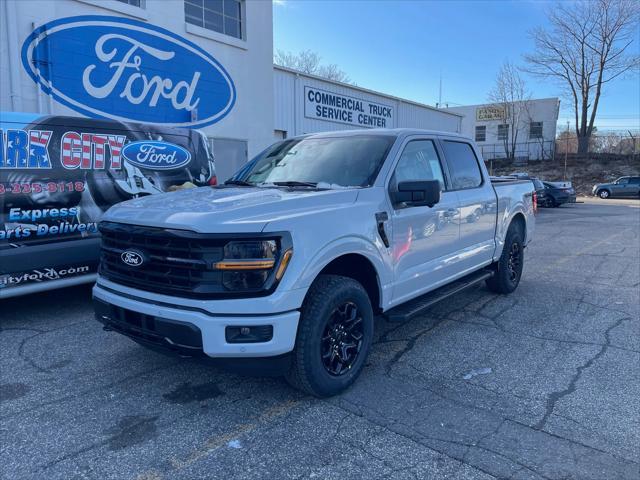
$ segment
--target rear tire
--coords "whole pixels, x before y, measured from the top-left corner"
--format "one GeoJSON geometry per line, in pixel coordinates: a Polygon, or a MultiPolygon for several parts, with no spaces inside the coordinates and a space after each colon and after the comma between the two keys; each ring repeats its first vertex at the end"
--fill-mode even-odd
{"type": "Polygon", "coordinates": [[[602,199],[608,199],[610,196],[610,192],[607,190],[601,190],[598,192],[598,196],[602,199]]]}
{"type": "Polygon", "coordinates": [[[292,386],[316,397],[327,397],[335,395],[345,390],[357,379],[363,368],[371,347],[373,336],[373,310],[367,293],[360,283],[350,278],[336,275],[321,275],[312,284],[302,307],[291,369],[285,377],[292,386]]]}
{"type": "Polygon", "coordinates": [[[511,223],[507,232],[503,249],[500,259],[494,265],[494,276],[486,281],[487,287],[493,292],[503,294],[510,294],[517,288],[522,274],[524,262],[524,256],[523,233],[519,225],[511,223]]]}

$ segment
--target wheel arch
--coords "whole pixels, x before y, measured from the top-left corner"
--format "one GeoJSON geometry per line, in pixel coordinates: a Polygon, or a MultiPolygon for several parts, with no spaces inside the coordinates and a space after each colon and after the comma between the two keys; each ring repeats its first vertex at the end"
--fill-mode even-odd
{"type": "Polygon", "coordinates": [[[512,218],[507,228],[507,230],[513,225],[517,225],[520,229],[523,235],[523,240],[526,241],[527,235],[527,224],[525,216],[522,212],[517,212],[512,218]]]}
{"type": "Polygon", "coordinates": [[[520,229],[523,235],[523,241],[525,245],[528,243],[530,233],[527,222],[527,215],[520,204],[518,208],[514,209],[509,216],[505,216],[498,224],[496,232],[496,249],[493,260],[496,261],[500,258],[505,242],[507,233],[510,227],[516,222],[520,229]]]}
{"type": "Polygon", "coordinates": [[[297,282],[296,288],[308,288],[320,274],[334,274],[352,278],[362,284],[370,298],[374,311],[379,311],[389,300],[389,293],[385,287],[391,283],[385,275],[391,275],[375,245],[358,238],[342,238],[328,246],[307,262],[307,266],[297,282]]]}
{"type": "Polygon", "coordinates": [[[354,279],[362,285],[370,299],[374,312],[379,313],[381,310],[381,292],[379,276],[374,266],[368,258],[358,253],[348,253],[335,258],[328,263],[324,267],[316,276],[327,274],[338,275],[354,279]]]}

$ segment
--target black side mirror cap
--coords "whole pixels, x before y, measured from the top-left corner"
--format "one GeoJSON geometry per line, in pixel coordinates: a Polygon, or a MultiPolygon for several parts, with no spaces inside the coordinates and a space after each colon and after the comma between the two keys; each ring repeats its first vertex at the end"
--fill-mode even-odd
{"type": "Polygon", "coordinates": [[[397,191],[390,192],[391,199],[394,204],[403,203],[408,206],[425,206],[432,207],[440,201],[441,187],[439,180],[426,180],[424,181],[407,181],[398,183],[397,187],[397,191]]]}

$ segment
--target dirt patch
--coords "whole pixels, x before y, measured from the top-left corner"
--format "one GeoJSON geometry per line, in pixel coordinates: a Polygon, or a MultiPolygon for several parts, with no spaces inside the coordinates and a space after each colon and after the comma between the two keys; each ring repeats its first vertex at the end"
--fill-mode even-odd
{"type": "Polygon", "coordinates": [[[578,195],[590,195],[593,185],[601,183],[608,183],[622,176],[635,175],[640,175],[640,156],[615,156],[611,155],[601,156],[596,155],[589,158],[582,158],[575,156],[567,157],[566,178],[565,171],[564,158],[553,160],[530,162],[524,165],[519,165],[501,160],[493,160],[493,162],[486,162],[487,167],[492,175],[506,175],[516,172],[526,172],[531,175],[549,181],[571,181],[578,195]]]}

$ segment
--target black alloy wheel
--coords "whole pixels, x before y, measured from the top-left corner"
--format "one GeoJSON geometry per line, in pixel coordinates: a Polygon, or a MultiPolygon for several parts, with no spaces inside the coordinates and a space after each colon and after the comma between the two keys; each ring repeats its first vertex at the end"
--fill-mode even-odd
{"type": "Polygon", "coordinates": [[[351,278],[333,274],[320,274],[310,287],[301,309],[295,346],[292,356],[292,363],[286,377],[292,386],[317,397],[329,397],[343,392],[357,379],[364,367],[372,344],[374,325],[371,299],[362,284],[351,278]]]}
{"type": "Polygon", "coordinates": [[[486,281],[488,288],[495,293],[506,294],[512,293],[516,289],[519,284],[523,270],[524,264],[524,232],[521,224],[517,223],[512,223],[509,227],[506,235],[503,250],[499,260],[493,264],[492,268],[494,275],[486,281]]]}
{"type": "Polygon", "coordinates": [[[340,376],[348,373],[356,361],[361,350],[364,336],[362,317],[355,303],[348,301],[333,310],[324,329],[321,341],[321,358],[325,369],[331,376],[340,376]]]}
{"type": "Polygon", "coordinates": [[[522,251],[521,246],[519,242],[513,242],[510,247],[508,260],[507,265],[510,280],[515,283],[517,280],[522,268],[522,251]]]}

